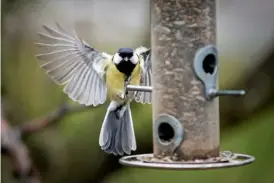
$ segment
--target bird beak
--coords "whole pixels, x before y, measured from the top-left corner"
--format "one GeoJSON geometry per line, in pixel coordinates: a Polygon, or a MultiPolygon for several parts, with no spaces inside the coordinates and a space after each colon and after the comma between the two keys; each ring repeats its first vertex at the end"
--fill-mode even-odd
{"type": "Polygon", "coordinates": [[[128,61],[128,57],[125,57],[124,60],[127,61],[128,61]]]}

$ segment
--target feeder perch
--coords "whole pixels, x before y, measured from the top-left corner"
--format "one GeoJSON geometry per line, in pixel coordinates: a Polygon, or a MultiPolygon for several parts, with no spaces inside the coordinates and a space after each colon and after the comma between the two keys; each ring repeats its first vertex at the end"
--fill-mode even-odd
{"type": "Polygon", "coordinates": [[[220,152],[219,111],[219,96],[240,96],[246,93],[242,90],[218,90],[218,52],[216,48],[216,0],[151,0],[151,41],[152,75],[152,87],[132,86],[127,86],[127,90],[135,90],[139,91],[152,92],[153,99],[152,103],[153,115],[153,154],[148,154],[125,156],[120,159],[120,163],[124,165],[139,167],[173,169],[208,169],[240,166],[248,164],[256,159],[252,156],[243,154],[233,153],[229,151],[220,152]]]}

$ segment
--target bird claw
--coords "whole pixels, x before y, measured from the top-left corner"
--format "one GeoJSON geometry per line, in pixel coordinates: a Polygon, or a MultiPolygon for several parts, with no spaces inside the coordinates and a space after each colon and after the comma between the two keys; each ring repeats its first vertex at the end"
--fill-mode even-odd
{"type": "Polygon", "coordinates": [[[142,85],[144,81],[143,75],[141,73],[140,82],[142,85]]]}
{"type": "Polygon", "coordinates": [[[127,87],[130,83],[131,79],[131,77],[127,78],[127,79],[124,83],[124,92],[125,94],[124,99],[125,97],[128,93],[127,87]]]}
{"type": "Polygon", "coordinates": [[[122,100],[126,99],[125,98],[125,95],[122,93],[121,93],[117,96],[122,100]]]}
{"type": "Polygon", "coordinates": [[[124,84],[126,89],[127,85],[129,85],[131,80],[131,76],[127,78],[124,84]]]}

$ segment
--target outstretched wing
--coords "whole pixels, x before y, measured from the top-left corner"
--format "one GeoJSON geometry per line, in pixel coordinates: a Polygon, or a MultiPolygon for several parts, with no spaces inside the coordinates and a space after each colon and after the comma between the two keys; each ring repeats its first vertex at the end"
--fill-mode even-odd
{"type": "Polygon", "coordinates": [[[43,26],[47,33],[39,33],[40,41],[36,45],[40,50],[38,55],[35,56],[43,62],[41,66],[51,78],[54,81],[59,85],[65,85],[63,91],[68,94],[69,97],[75,101],[79,102],[81,104],[97,106],[97,105],[102,104],[106,101],[107,94],[107,90],[104,79],[105,70],[110,61],[111,56],[106,53],[101,53],[90,46],[84,40],[80,40],[74,32],[74,36],[65,31],[57,22],[57,29],[54,29],[47,26],[43,26]]]}
{"type": "MultiPolygon", "coordinates": [[[[151,57],[151,49],[149,49],[144,47],[140,47],[136,49],[135,52],[143,57],[144,63],[141,79],[141,81],[140,85],[143,86],[152,86],[152,74],[151,57]]],[[[135,96],[135,101],[138,102],[145,104],[147,104],[145,103],[151,104],[152,98],[152,94],[153,93],[149,92],[138,91],[136,97],[135,96]]]]}

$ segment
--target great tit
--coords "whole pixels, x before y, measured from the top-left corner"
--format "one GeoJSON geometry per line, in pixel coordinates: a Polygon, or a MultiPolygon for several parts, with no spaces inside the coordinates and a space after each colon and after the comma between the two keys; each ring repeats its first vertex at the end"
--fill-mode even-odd
{"type": "Polygon", "coordinates": [[[41,50],[36,56],[39,60],[45,61],[40,65],[57,85],[64,85],[63,90],[71,99],[87,106],[96,106],[105,103],[108,96],[111,101],[108,108],[102,124],[99,140],[99,144],[102,150],[111,154],[118,155],[131,154],[131,151],[136,151],[136,142],[130,106],[130,103],[134,100],[137,102],[145,104],[151,104],[151,93],[147,92],[133,91],[126,91],[127,84],[134,85],[151,86],[151,62],[150,49],[141,46],[134,50],[130,48],[121,48],[113,55],[104,52],[100,52],[91,46],[85,41],[79,38],[76,33],[70,34],[57,23],[56,24],[57,28],[52,28],[44,25],[43,27],[47,33],[38,33],[40,41],[34,44],[41,50]]]}

